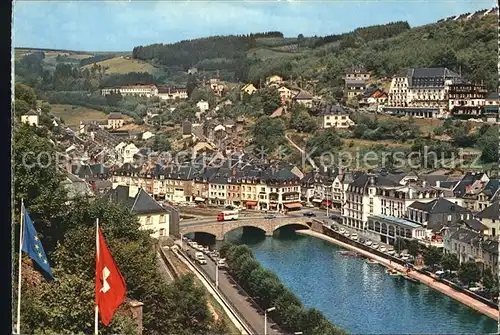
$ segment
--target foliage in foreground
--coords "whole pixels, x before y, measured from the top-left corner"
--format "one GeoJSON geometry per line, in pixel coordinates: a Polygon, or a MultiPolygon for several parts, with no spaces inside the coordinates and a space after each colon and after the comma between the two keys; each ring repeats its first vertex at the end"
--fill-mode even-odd
{"type": "MultiPolygon", "coordinates": [[[[21,197],[23,198],[42,240],[56,280],[50,282],[43,280],[38,272],[24,271],[21,318],[23,334],[89,334],[93,332],[94,316],[95,247],[95,220],[99,218],[102,231],[111,252],[126,281],[128,298],[143,302],[143,334],[223,334],[227,332],[223,324],[215,321],[208,307],[205,292],[202,287],[196,285],[191,275],[181,277],[171,284],[165,282],[158,271],[156,261],[156,241],[149,236],[149,231],[141,230],[138,220],[125,209],[115,204],[102,200],[77,199],[70,202],[60,183],[64,177],[53,161],[50,165],[34,165],[30,167],[23,164],[24,153],[32,150],[34,158],[43,151],[52,159],[57,155],[54,147],[46,136],[38,135],[38,129],[24,124],[14,127],[15,208],[18,212],[21,197]],[[38,278],[33,285],[33,276],[38,278]]],[[[118,312],[108,327],[100,327],[100,334],[134,334],[136,328],[132,320],[124,314],[118,312]]],[[[16,222],[20,216],[16,213],[16,222]]]]}
{"type": "Polygon", "coordinates": [[[287,288],[282,283],[275,273],[262,267],[255,258],[251,250],[245,245],[233,245],[225,242],[220,251],[221,257],[225,257],[228,265],[229,271],[235,280],[255,299],[262,309],[266,309],[273,306],[277,308],[270,316],[283,330],[292,333],[301,332],[305,335],[328,334],[332,335],[347,334],[344,330],[334,325],[324,317],[322,313],[316,309],[312,308],[305,308],[297,297],[287,288]]]}

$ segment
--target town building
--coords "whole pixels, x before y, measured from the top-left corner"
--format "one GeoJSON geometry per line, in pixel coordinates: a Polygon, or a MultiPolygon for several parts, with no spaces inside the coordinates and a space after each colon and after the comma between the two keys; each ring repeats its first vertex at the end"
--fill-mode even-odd
{"type": "Polygon", "coordinates": [[[139,219],[141,229],[151,231],[151,237],[158,238],[170,236],[170,216],[166,209],[156,202],[143,188],[135,186],[128,186],[118,185],[103,196],[107,200],[114,202],[123,206],[139,219]]]}
{"type": "Polygon", "coordinates": [[[366,81],[370,80],[371,75],[369,71],[366,71],[363,67],[359,66],[355,66],[347,69],[346,68],[344,80],[355,80],[362,81],[366,82],[366,81]]]}
{"type": "Polygon", "coordinates": [[[362,94],[361,98],[359,101],[359,105],[361,106],[365,106],[374,107],[376,110],[379,106],[383,106],[387,103],[388,97],[388,93],[384,90],[380,88],[376,87],[368,87],[362,94]]]}
{"type": "Polygon", "coordinates": [[[24,123],[34,126],[38,127],[39,123],[39,116],[37,112],[33,110],[29,110],[28,112],[21,116],[21,122],[24,123]]]}
{"type": "Polygon", "coordinates": [[[107,127],[111,129],[115,129],[120,128],[124,125],[124,119],[123,115],[119,112],[112,112],[108,115],[107,120],[107,127]]]}
{"type": "Polygon", "coordinates": [[[217,78],[213,78],[209,80],[208,84],[213,93],[217,96],[222,97],[223,93],[226,88],[226,86],[217,78]]]}
{"type": "Polygon", "coordinates": [[[323,116],[323,128],[347,129],[355,124],[350,118],[349,115],[342,106],[338,105],[327,106],[322,112],[323,116]]]}
{"type": "Polygon", "coordinates": [[[389,93],[388,106],[394,107],[435,108],[439,108],[440,115],[446,115],[449,109],[448,102],[448,98],[449,86],[461,82],[461,76],[446,68],[412,68],[403,71],[394,76],[391,82],[389,93]]]}
{"type": "Polygon", "coordinates": [[[245,94],[251,95],[257,91],[257,88],[251,83],[247,83],[249,84],[244,85],[241,90],[243,96],[244,93],[245,94]]]}
{"type": "Polygon", "coordinates": [[[362,80],[350,79],[346,79],[345,82],[345,86],[344,93],[345,91],[345,96],[348,100],[363,94],[366,88],[366,83],[362,80]]]}
{"type": "Polygon", "coordinates": [[[170,100],[177,100],[175,99],[183,100],[188,99],[187,89],[185,88],[171,87],[163,86],[159,86],[158,89],[158,96],[160,99],[169,101],[170,100]]]}
{"type": "Polygon", "coordinates": [[[478,213],[475,216],[481,223],[487,227],[489,231],[488,235],[495,237],[500,235],[500,211],[499,200],[497,200],[489,206],[478,213]]]}
{"type": "Polygon", "coordinates": [[[450,84],[448,93],[449,103],[448,109],[453,116],[481,116],[485,104],[485,100],[488,92],[485,86],[465,83],[450,84]]]}
{"type": "Polygon", "coordinates": [[[305,91],[300,91],[293,99],[294,102],[302,105],[308,108],[312,108],[313,104],[313,96],[307,92],[305,91]]]}
{"type": "Polygon", "coordinates": [[[280,86],[278,89],[281,99],[283,105],[287,104],[291,102],[294,95],[294,92],[290,89],[285,86],[280,86]]]}
{"type": "Polygon", "coordinates": [[[105,88],[101,90],[101,94],[104,96],[112,94],[119,94],[123,96],[131,95],[132,96],[142,96],[150,98],[158,95],[158,89],[156,85],[152,84],[138,84],[134,85],[129,85],[111,88],[105,88]]]}
{"type": "Polygon", "coordinates": [[[274,75],[267,78],[266,77],[265,85],[268,86],[273,86],[277,87],[281,86],[284,82],[283,77],[282,77],[278,75],[274,75]]]}
{"type": "Polygon", "coordinates": [[[196,104],[196,105],[202,114],[209,110],[209,103],[207,101],[201,100],[196,104]]]}

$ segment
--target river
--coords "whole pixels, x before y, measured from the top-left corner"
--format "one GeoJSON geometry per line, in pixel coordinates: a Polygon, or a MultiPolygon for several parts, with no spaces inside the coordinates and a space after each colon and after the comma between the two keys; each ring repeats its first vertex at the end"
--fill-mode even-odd
{"type": "Polygon", "coordinates": [[[328,319],[352,333],[363,334],[396,334],[409,333],[444,334],[473,333],[477,334],[497,333],[497,322],[424,285],[412,283],[402,278],[388,276],[381,265],[365,263],[363,259],[343,256],[337,252],[344,249],[313,237],[298,235],[293,232],[281,229],[274,237],[265,237],[252,231],[242,233],[241,229],[226,234],[226,239],[236,243],[245,243],[252,249],[258,261],[265,267],[273,270],[287,287],[296,294],[306,307],[314,307],[321,311],[328,319]]]}

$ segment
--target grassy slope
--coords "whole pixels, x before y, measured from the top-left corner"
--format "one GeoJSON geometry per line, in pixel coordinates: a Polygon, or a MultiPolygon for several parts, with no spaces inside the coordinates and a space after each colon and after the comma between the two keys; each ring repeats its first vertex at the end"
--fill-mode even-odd
{"type": "Polygon", "coordinates": [[[74,126],[79,125],[81,120],[87,120],[106,119],[106,115],[104,112],[93,109],[77,106],[74,110],[72,105],[55,104],[51,106],[51,113],[58,117],[62,118],[67,126],[74,126]]]}
{"type": "MultiPolygon", "coordinates": [[[[110,59],[96,63],[109,69],[105,70],[107,74],[125,74],[131,72],[142,72],[155,73],[158,71],[155,67],[150,64],[146,62],[141,61],[132,59],[127,59],[119,57],[114,58],[110,59]]],[[[85,68],[91,68],[94,64],[90,64],[83,67],[85,68]]]]}

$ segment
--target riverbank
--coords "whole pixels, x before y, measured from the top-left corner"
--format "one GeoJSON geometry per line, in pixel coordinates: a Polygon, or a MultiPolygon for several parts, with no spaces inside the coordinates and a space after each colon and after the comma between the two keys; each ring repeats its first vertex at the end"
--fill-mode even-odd
{"type": "MultiPolygon", "coordinates": [[[[498,320],[498,310],[495,309],[472,298],[460,292],[455,291],[450,287],[416,271],[411,271],[407,276],[417,279],[422,283],[446,295],[479,312],[495,320],[498,320]]],[[[374,259],[385,267],[395,269],[404,272],[406,269],[402,266],[396,263],[392,263],[387,259],[370,253],[362,249],[350,245],[320,233],[309,230],[296,230],[297,234],[312,236],[329,242],[350,250],[355,251],[367,257],[374,259]]]]}

